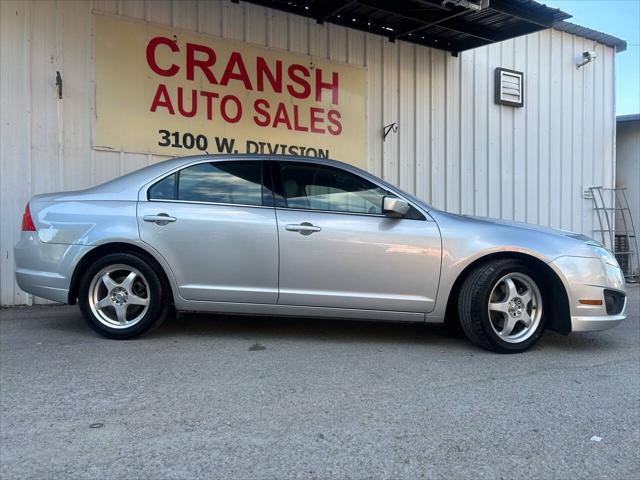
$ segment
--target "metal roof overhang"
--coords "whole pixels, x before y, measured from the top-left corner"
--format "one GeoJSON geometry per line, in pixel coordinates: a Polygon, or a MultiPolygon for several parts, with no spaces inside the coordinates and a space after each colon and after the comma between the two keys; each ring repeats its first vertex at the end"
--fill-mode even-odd
{"type": "Polygon", "coordinates": [[[328,22],[385,36],[391,41],[401,40],[455,53],[550,28],[557,22],[567,19],[570,15],[558,9],[550,8],[532,0],[341,0],[248,0],[252,3],[312,18],[320,23],[328,22]]]}

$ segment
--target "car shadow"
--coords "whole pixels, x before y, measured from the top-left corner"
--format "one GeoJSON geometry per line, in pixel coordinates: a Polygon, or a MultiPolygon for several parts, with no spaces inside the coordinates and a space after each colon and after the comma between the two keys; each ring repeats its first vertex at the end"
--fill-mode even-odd
{"type": "Polygon", "coordinates": [[[361,321],[338,319],[327,319],[300,317],[250,316],[238,315],[219,315],[187,313],[181,314],[165,323],[149,335],[158,338],[166,337],[207,336],[250,339],[262,342],[277,339],[295,340],[300,339],[309,342],[370,343],[435,343],[466,344],[466,339],[452,335],[443,326],[417,323],[361,321]]]}
{"type": "MultiPolygon", "coordinates": [[[[258,344],[278,340],[299,340],[307,343],[314,342],[398,344],[419,344],[437,347],[483,351],[469,342],[460,334],[438,324],[364,321],[297,317],[226,315],[199,313],[181,313],[165,322],[157,329],[139,338],[139,342],[148,339],[162,340],[201,337],[211,337],[247,340],[258,344]]],[[[580,333],[567,336],[548,331],[531,351],[544,351],[548,353],[565,352],[579,353],[605,351],[614,348],[635,348],[634,336],[622,335],[616,329],[606,332],[580,333]]],[[[24,316],[46,318],[46,322],[37,322],[27,328],[40,330],[49,329],[85,337],[97,336],[86,324],[75,307],[39,307],[36,316],[25,309],[24,316]],[[45,316],[45,312],[56,314],[45,316]]]]}

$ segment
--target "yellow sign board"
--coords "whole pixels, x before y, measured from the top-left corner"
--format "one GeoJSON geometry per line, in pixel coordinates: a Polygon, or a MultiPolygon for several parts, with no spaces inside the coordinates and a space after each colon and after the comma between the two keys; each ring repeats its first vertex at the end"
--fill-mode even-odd
{"type": "Polygon", "coordinates": [[[360,166],[366,165],[366,69],[287,52],[109,16],[95,15],[95,58],[96,110],[94,147],[134,152],[181,156],[204,153],[254,153],[330,157],[360,166]]]}

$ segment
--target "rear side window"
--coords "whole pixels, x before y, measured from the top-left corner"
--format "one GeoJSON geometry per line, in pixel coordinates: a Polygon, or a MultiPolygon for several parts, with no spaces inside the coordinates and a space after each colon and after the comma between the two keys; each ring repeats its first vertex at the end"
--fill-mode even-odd
{"type": "Polygon", "coordinates": [[[253,205],[262,206],[262,161],[244,161],[242,162],[214,162],[197,164],[186,168],[175,174],[168,177],[153,185],[149,191],[149,198],[156,200],[176,199],[183,201],[253,205]]]}
{"type": "Polygon", "coordinates": [[[149,199],[158,200],[172,200],[176,198],[176,178],[177,174],[174,173],[155,184],[149,189],[148,195],[149,199]]]}

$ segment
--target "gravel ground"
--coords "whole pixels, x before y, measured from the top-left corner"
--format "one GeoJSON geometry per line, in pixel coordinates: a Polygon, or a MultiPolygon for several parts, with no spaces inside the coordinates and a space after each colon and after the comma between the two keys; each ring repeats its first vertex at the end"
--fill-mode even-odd
{"type": "Polygon", "coordinates": [[[629,319],[615,330],[564,337],[549,333],[526,354],[503,356],[479,350],[462,339],[447,337],[440,328],[416,325],[268,318],[183,316],[137,341],[109,341],[87,329],[76,307],[37,307],[0,310],[0,475],[1,479],[46,478],[235,478],[239,479],[334,478],[640,478],[640,391],[639,286],[630,286],[629,319]]]}

